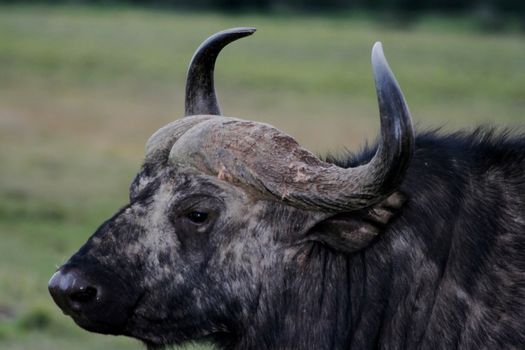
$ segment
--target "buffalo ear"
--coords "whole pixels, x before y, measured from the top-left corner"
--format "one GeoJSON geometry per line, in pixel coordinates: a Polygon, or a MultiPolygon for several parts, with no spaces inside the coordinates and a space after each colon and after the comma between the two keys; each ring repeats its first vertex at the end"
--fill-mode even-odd
{"type": "Polygon", "coordinates": [[[369,245],[373,239],[385,231],[388,225],[399,212],[406,200],[405,196],[399,192],[395,192],[382,201],[370,207],[356,211],[344,213],[340,213],[322,220],[311,229],[307,234],[306,241],[317,241],[326,245],[335,250],[347,253],[351,253],[361,249],[369,245]]]}

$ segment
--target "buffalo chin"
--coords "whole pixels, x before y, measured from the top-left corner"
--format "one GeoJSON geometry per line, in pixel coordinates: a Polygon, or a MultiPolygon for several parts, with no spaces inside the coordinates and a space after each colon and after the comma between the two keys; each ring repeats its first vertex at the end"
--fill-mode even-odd
{"type": "Polygon", "coordinates": [[[82,328],[90,332],[109,335],[124,335],[124,327],[121,325],[116,325],[98,322],[91,321],[85,318],[80,317],[75,317],[71,316],[76,324],[82,328]]]}
{"type": "MultiPolygon", "coordinates": [[[[130,337],[138,340],[144,344],[148,350],[153,350],[169,348],[195,342],[214,343],[219,333],[216,334],[204,331],[201,328],[200,332],[193,329],[186,333],[177,328],[177,326],[172,324],[171,326],[158,328],[148,323],[144,323],[144,319],[138,320],[132,318],[122,335],[130,337]]],[[[221,333],[220,339],[227,333],[221,333]]]]}

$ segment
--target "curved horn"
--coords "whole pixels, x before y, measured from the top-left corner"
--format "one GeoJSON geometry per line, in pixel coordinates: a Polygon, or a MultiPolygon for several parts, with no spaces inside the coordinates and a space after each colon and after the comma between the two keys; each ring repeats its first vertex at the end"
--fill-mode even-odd
{"type": "Polygon", "coordinates": [[[380,43],[376,43],[372,51],[372,63],[378,99],[381,125],[381,136],[376,153],[368,163],[352,168],[342,168],[331,163],[324,162],[302,147],[291,137],[279,130],[267,124],[223,117],[217,118],[210,117],[187,131],[174,143],[169,156],[170,161],[181,166],[187,163],[199,169],[215,174],[222,178],[249,184],[263,192],[268,192],[279,199],[301,207],[329,212],[339,212],[357,210],[374,204],[382,200],[395,191],[403,179],[414,151],[414,135],[409,111],[401,91],[386,61],[380,43]]]}
{"type": "Polygon", "coordinates": [[[355,168],[347,169],[330,169],[327,180],[331,180],[339,183],[338,189],[320,194],[318,199],[321,207],[326,209],[345,210],[362,208],[377,203],[395,191],[403,179],[414,151],[414,133],[409,110],[401,90],[387,62],[380,42],[376,42],[372,50],[371,58],[379,107],[381,130],[381,136],[376,153],[369,163],[355,168]]]}
{"type": "Polygon", "coordinates": [[[215,34],[206,39],[197,49],[190,63],[187,75],[186,85],[185,108],[185,116],[202,114],[219,115],[221,114],[215,92],[214,83],[214,68],[217,56],[226,45],[240,38],[253,34],[256,28],[232,28],[215,34]]]}
{"type": "Polygon", "coordinates": [[[373,47],[371,57],[378,101],[381,125],[381,141],[374,157],[367,166],[367,171],[371,174],[381,174],[374,180],[374,185],[381,194],[390,194],[402,181],[414,152],[414,133],[410,113],[402,92],[386,60],[381,43],[377,41],[373,47]]]}
{"type": "Polygon", "coordinates": [[[347,169],[330,169],[325,179],[340,183],[337,190],[319,194],[320,207],[327,209],[344,210],[363,208],[379,202],[395,191],[403,179],[414,151],[414,133],[410,113],[402,92],[387,62],[380,42],[376,42],[372,50],[371,58],[379,107],[381,130],[381,136],[376,153],[369,163],[355,168],[347,169]]]}

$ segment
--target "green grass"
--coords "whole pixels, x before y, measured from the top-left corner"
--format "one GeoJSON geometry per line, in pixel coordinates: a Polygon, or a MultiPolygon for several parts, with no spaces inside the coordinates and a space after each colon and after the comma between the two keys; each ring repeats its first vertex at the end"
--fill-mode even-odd
{"type": "Polygon", "coordinates": [[[0,186],[0,349],[137,349],[141,346],[134,340],[90,334],[78,328],[54,306],[47,292],[47,281],[54,270],[82,244],[103,220],[126,202],[128,184],[139,166],[146,140],[157,128],[182,115],[185,70],[193,51],[203,39],[215,31],[234,26],[256,26],[259,32],[228,47],[218,61],[217,76],[218,91],[225,114],[269,122],[292,134],[309,148],[317,152],[355,147],[376,135],[378,124],[377,109],[369,62],[370,49],[375,40],[383,41],[386,53],[409,102],[414,119],[423,129],[443,125],[448,130],[488,123],[517,127],[523,126],[525,115],[525,38],[517,34],[483,35],[460,19],[432,18],[415,23],[408,29],[395,28],[360,16],[319,17],[198,14],[154,11],[125,8],[35,7],[2,6],[0,10],[0,186]]]}

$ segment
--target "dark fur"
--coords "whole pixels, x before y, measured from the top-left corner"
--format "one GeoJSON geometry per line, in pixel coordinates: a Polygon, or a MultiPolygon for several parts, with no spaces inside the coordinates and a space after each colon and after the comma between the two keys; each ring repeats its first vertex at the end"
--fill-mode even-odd
{"type": "MultiPolygon", "coordinates": [[[[314,214],[287,205],[279,201],[263,201],[262,210],[248,223],[227,218],[202,233],[182,219],[185,199],[173,200],[166,212],[171,218],[163,221],[164,241],[161,249],[145,245],[140,254],[123,257],[121,250],[150,234],[140,219],[151,215],[154,197],[163,183],[172,178],[174,197],[194,192],[222,193],[197,177],[180,178],[168,172],[159,157],[155,165],[145,164],[140,177],[159,178],[141,190],[137,179],[132,186],[131,204],[100,228],[85,246],[70,260],[79,266],[91,256],[106,268],[126,276],[131,289],[141,297],[136,304],[141,314],[132,316],[123,334],[142,339],[151,349],[192,340],[207,339],[224,349],[496,349],[522,348],[525,340],[525,137],[479,128],[475,132],[444,135],[431,131],[417,136],[415,155],[399,190],[408,199],[393,220],[379,228],[383,231],[369,246],[354,253],[342,252],[327,240],[308,239],[319,226],[305,227],[314,214]],[[254,273],[249,266],[254,261],[272,262],[271,266],[259,267],[263,274],[254,273]],[[174,276],[156,271],[167,266],[184,278],[176,284],[174,276]],[[231,248],[231,242],[241,242],[240,254],[231,248]],[[159,261],[151,267],[148,258],[159,261]],[[276,258],[268,257],[277,250],[276,258]],[[154,278],[144,283],[146,276],[154,278]],[[226,252],[218,259],[218,252],[226,252]]],[[[366,148],[358,156],[328,157],[329,161],[344,167],[365,163],[373,156],[374,148],[366,148]]],[[[370,223],[365,211],[346,214],[348,220],[370,223]]],[[[227,203],[217,202],[209,206],[212,211],[227,212],[227,203]]]]}
{"type": "MultiPolygon", "coordinates": [[[[521,348],[525,342],[525,199],[525,137],[481,128],[473,132],[442,135],[434,131],[417,136],[416,152],[401,190],[409,199],[400,215],[375,244],[351,256],[344,256],[314,245],[309,253],[309,270],[291,273],[288,279],[297,295],[280,295],[281,302],[274,305],[275,317],[253,342],[256,348],[343,348],[366,349],[377,348],[410,349],[454,348],[471,349],[521,348]],[[287,311],[296,315],[296,323],[287,330],[281,326],[287,311]],[[282,338],[289,340],[287,345],[278,344],[276,333],[284,333],[282,338]],[[405,249],[396,246],[399,239],[406,241],[405,249]],[[308,317],[301,317],[304,306],[310,310],[308,317]],[[321,286],[316,294],[314,286],[321,286]]],[[[345,167],[365,163],[373,156],[373,148],[367,148],[359,155],[341,159],[329,157],[330,161],[345,167]]]]}
{"type": "MultiPolygon", "coordinates": [[[[372,246],[349,256],[314,243],[306,247],[307,262],[303,267],[289,270],[282,278],[282,287],[265,296],[261,307],[248,329],[237,335],[217,339],[223,348],[254,349],[497,349],[522,348],[525,342],[525,138],[481,128],[471,133],[464,132],[447,135],[431,132],[417,136],[416,152],[401,190],[409,199],[399,216],[372,246]],[[398,239],[406,240],[406,247],[399,247],[398,239]]],[[[368,162],[373,154],[373,148],[367,148],[358,155],[342,158],[328,157],[331,162],[346,167],[368,162]]]]}

